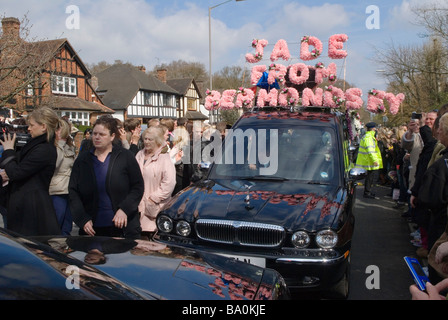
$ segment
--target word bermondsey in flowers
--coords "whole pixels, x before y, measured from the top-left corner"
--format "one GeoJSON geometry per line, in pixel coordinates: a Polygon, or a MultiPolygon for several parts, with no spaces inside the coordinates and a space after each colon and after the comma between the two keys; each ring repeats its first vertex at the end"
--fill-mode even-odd
{"type": "MultiPolygon", "coordinates": [[[[306,87],[301,94],[303,98],[299,99],[299,93],[295,88],[289,87],[278,90],[273,88],[268,91],[264,89],[258,90],[257,107],[264,107],[267,102],[271,106],[292,106],[300,104],[304,106],[322,106],[332,108],[340,108],[344,106],[348,110],[360,109],[363,105],[362,90],[358,88],[350,88],[345,91],[330,84],[325,89],[319,88],[312,90],[306,87]]],[[[321,61],[312,66],[301,63],[296,63],[287,67],[275,61],[281,59],[288,61],[291,57],[286,40],[281,39],[277,41],[270,56],[271,63],[268,67],[264,65],[257,65],[252,68],[251,75],[251,85],[256,85],[265,72],[268,74],[267,82],[271,85],[277,81],[281,86],[285,86],[285,77],[288,73],[290,83],[299,85],[308,81],[310,68],[315,70],[315,83],[320,85],[325,77],[331,84],[336,80],[337,68],[335,63],[330,63],[327,68],[321,61]]],[[[254,106],[255,94],[252,89],[243,88],[226,90],[222,94],[214,90],[207,90],[205,106],[207,110],[240,108],[254,106]]],[[[375,113],[384,112],[384,100],[388,102],[390,114],[397,114],[400,106],[404,99],[404,93],[395,94],[373,89],[368,92],[367,110],[375,113]]],[[[306,61],[317,59],[323,51],[323,44],[318,38],[311,36],[303,36],[301,40],[300,59],[306,61]],[[315,48],[310,50],[310,45],[315,48]]],[[[347,51],[343,49],[344,43],[348,40],[348,36],[344,34],[333,34],[328,41],[328,57],[332,59],[343,59],[347,57],[347,51]]],[[[246,61],[250,63],[257,63],[263,59],[264,49],[269,42],[264,39],[254,39],[251,44],[256,53],[246,53],[246,61]]]]}

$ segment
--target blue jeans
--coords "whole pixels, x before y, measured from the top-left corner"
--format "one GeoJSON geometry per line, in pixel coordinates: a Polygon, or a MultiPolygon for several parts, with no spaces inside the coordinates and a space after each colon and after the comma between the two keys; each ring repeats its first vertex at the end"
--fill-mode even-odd
{"type": "Polygon", "coordinates": [[[407,203],[410,198],[408,193],[407,192],[407,188],[406,184],[405,177],[403,177],[402,171],[401,169],[397,171],[397,175],[400,191],[400,195],[398,201],[398,202],[403,203],[407,203]]]}
{"type": "Polygon", "coordinates": [[[62,232],[62,235],[70,235],[72,228],[72,224],[73,222],[71,213],[68,200],[68,195],[51,195],[58,222],[62,232]]]}

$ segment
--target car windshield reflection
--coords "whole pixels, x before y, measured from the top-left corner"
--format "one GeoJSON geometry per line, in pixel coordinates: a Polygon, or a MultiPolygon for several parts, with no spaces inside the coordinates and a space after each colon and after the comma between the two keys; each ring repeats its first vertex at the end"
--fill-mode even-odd
{"type": "Polygon", "coordinates": [[[247,127],[241,127],[237,130],[229,132],[225,142],[220,163],[216,161],[210,173],[209,179],[226,179],[261,180],[278,182],[289,181],[298,181],[313,184],[337,184],[340,176],[338,155],[334,147],[336,143],[336,135],[333,128],[322,126],[308,127],[300,126],[281,129],[273,129],[266,127],[251,128],[247,127]]]}

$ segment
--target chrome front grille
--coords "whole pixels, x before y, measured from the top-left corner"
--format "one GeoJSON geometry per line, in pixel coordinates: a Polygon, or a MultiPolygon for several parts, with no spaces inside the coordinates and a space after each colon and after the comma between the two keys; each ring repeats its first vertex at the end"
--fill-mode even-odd
{"type": "Polygon", "coordinates": [[[222,243],[249,246],[254,246],[275,247],[281,244],[285,236],[285,232],[284,228],[276,225],[239,221],[210,219],[199,219],[196,223],[196,231],[199,238],[204,240],[222,243]]]}

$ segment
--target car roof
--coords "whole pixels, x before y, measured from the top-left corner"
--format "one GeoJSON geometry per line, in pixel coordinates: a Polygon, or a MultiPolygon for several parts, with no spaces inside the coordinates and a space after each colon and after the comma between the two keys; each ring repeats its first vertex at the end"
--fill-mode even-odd
{"type": "Polygon", "coordinates": [[[0,261],[0,299],[139,299],[259,299],[261,292],[259,288],[265,284],[263,274],[271,272],[249,264],[235,262],[223,257],[151,241],[103,237],[71,236],[53,236],[25,237],[0,227],[0,255],[8,258],[0,261]],[[65,271],[71,265],[79,268],[81,287],[77,290],[68,290],[66,286],[67,275],[65,271]],[[242,296],[230,286],[215,288],[209,285],[224,277],[232,277],[238,288],[248,293],[242,296]],[[93,249],[99,249],[107,258],[101,263],[85,262],[86,255],[93,249]],[[24,272],[3,272],[12,264],[24,272]]]}

